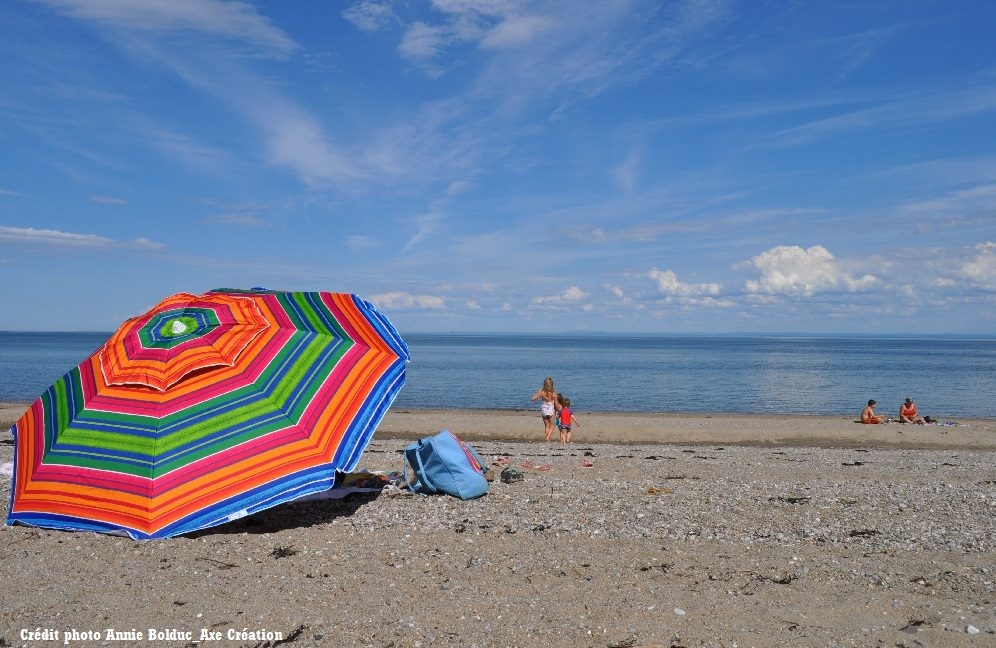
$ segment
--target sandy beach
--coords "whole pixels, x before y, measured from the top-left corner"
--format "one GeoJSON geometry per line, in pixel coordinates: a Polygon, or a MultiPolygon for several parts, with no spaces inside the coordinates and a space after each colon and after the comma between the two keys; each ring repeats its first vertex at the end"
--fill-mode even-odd
{"type": "MultiPolygon", "coordinates": [[[[486,460],[519,467],[526,479],[515,484],[494,483],[486,496],[467,502],[444,496],[417,496],[395,488],[373,495],[287,505],[187,537],[140,542],[112,536],[4,526],[1,530],[0,646],[278,646],[673,646],[996,646],[996,421],[959,420],[952,426],[861,425],[846,417],[576,413],[582,422],[571,445],[541,443],[541,422],[536,411],[391,410],[360,463],[366,470],[398,470],[407,440],[448,429],[471,441],[486,460]]],[[[12,461],[14,447],[7,429],[24,405],[0,405],[0,464],[12,461]]],[[[0,496],[9,502],[10,476],[2,476],[0,496]]]]}

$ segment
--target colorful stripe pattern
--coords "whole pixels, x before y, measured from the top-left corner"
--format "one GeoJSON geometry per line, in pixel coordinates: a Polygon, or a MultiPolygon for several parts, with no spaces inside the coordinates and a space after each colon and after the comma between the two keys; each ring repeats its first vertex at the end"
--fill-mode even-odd
{"type": "Polygon", "coordinates": [[[54,528],[126,533],[133,538],[169,537],[220,524],[333,486],[336,470],[352,471],[385,413],[404,383],[409,349],[390,322],[371,305],[351,294],[219,289],[199,296],[180,294],[169,297],[147,313],[124,323],[104,346],[54,384],[34,402],[13,427],[16,445],[14,478],[8,522],[54,528]]]}

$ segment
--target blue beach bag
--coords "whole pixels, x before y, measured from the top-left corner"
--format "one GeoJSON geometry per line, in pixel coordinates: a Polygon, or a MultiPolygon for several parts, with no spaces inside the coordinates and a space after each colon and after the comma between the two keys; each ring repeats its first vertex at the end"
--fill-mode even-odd
{"type": "Polygon", "coordinates": [[[476,498],[487,493],[489,485],[485,475],[486,468],[482,459],[474,449],[446,429],[433,436],[421,438],[407,446],[404,452],[405,462],[405,477],[411,491],[423,493],[445,493],[464,500],[476,498]],[[414,474],[409,478],[408,471],[409,466],[414,474]]]}

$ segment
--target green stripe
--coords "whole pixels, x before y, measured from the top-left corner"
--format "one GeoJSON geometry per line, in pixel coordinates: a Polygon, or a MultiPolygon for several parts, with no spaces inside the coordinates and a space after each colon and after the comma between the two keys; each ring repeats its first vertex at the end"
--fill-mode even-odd
{"type": "MultiPolygon", "coordinates": [[[[156,465],[152,475],[157,476],[202,458],[284,427],[288,424],[288,419],[298,420],[314,397],[322,381],[309,380],[292,410],[285,415],[274,414],[274,403],[286,403],[295,387],[302,381],[306,369],[314,364],[328,344],[327,337],[298,332],[266,367],[256,384],[265,384],[275,375],[283,362],[293,362],[294,366],[282,376],[269,399],[250,403],[219,413],[204,421],[182,426],[184,421],[258,392],[253,384],[225,394],[212,401],[205,401],[160,420],[159,429],[180,423],[180,429],[157,440],[129,434],[128,429],[137,426],[145,428],[155,427],[155,418],[131,414],[85,411],[77,417],[80,424],[91,422],[121,426],[121,433],[70,428],[59,434],[60,442],[89,448],[78,453],[53,453],[45,462],[85,466],[138,475],[148,475],[148,470],[121,463],[112,456],[115,452],[135,453],[152,462],[154,457],[222,430],[236,429],[250,419],[272,415],[273,419],[252,430],[245,430],[211,441],[205,440],[203,446],[193,448],[173,460],[156,465]],[[313,337],[297,357],[292,359],[290,347],[302,337],[313,337]]],[[[335,353],[319,366],[319,376],[324,379],[353,344],[341,342],[335,353]]],[[[60,421],[65,422],[69,413],[63,380],[62,385],[57,401],[60,421]]],[[[70,383],[79,388],[78,373],[70,383]]]]}

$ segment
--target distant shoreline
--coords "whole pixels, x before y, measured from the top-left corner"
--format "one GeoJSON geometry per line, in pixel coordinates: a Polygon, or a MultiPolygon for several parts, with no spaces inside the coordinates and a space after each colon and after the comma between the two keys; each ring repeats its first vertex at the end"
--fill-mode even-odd
{"type": "MultiPolygon", "coordinates": [[[[857,416],[829,416],[705,413],[630,413],[590,412],[581,410],[575,413],[581,424],[572,431],[575,444],[595,443],[632,444],[712,444],[762,446],[916,449],[963,449],[996,450],[996,419],[958,419],[955,426],[886,424],[880,425],[863,425],[856,422],[857,416]]],[[[412,439],[433,435],[444,428],[468,440],[542,441],[543,431],[538,410],[450,409],[425,409],[395,406],[390,409],[378,427],[375,439],[412,439]]],[[[0,402],[0,425],[8,429],[30,404],[26,403],[0,402]]]]}

